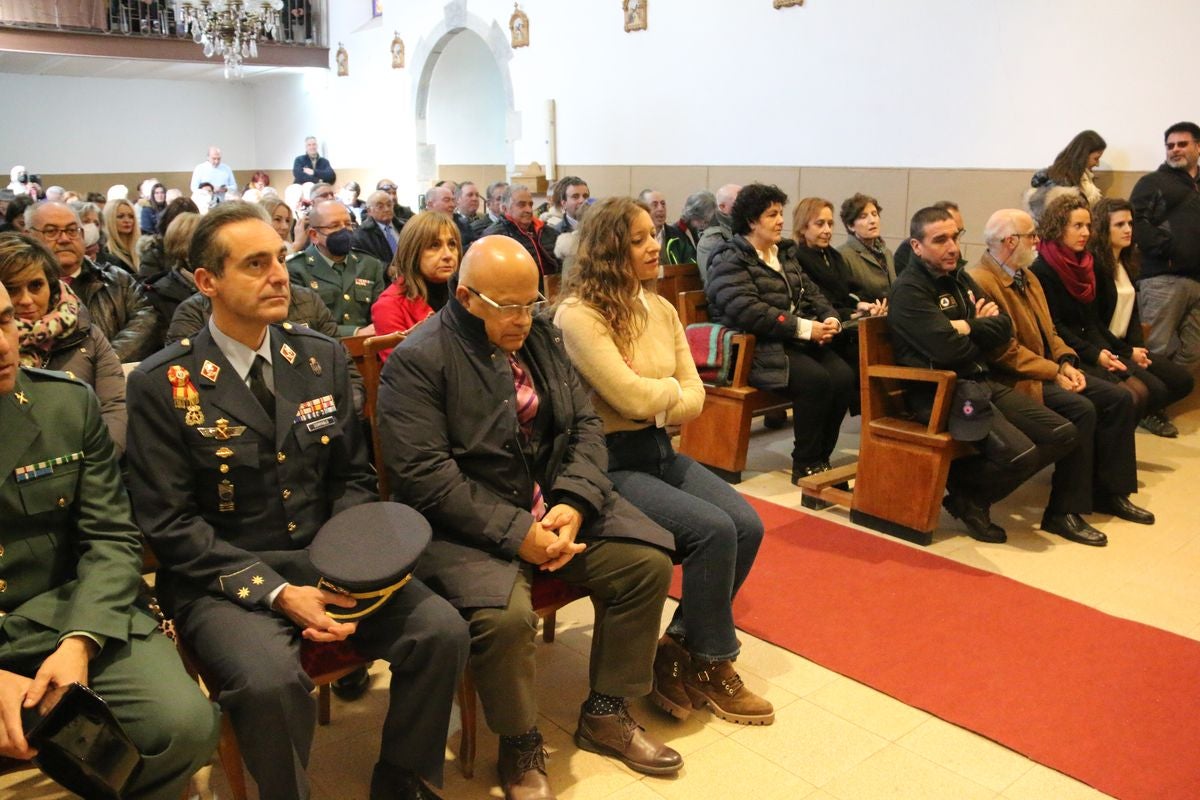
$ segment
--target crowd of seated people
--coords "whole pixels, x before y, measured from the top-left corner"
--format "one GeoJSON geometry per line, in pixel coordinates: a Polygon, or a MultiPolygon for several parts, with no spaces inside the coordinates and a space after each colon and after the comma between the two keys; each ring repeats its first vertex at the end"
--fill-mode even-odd
{"type": "MultiPolygon", "coordinates": [[[[1036,178],[1029,209],[998,209],[983,225],[984,254],[967,264],[959,204],[946,199],[918,210],[895,257],[884,242],[878,200],[862,190],[840,202],[810,196],[797,202],[785,237],[787,194],[761,182],[696,190],[673,223],[662,192],[596,199],[582,176],[557,181],[542,219],[527,185],[445,181],[426,190],[419,213],[398,204],[396,183],[382,178],[364,199],[358,184],[342,186],[311,136],[294,168],[306,180],[277,194],[264,173],[240,191],[216,146],[192,177],[202,205],[148,177],[133,200],[123,185],[96,196],[14,180],[0,237],[0,456],[31,467],[0,479],[0,512],[31,530],[49,520],[56,548],[79,562],[43,578],[35,594],[3,593],[0,612],[49,613],[55,636],[28,634],[28,651],[15,660],[0,637],[1,705],[27,695],[34,679],[61,686],[89,667],[142,751],[170,753],[138,776],[135,797],[177,797],[189,774],[212,753],[214,713],[146,625],[131,587],[139,531],[159,557],[162,600],[220,696],[262,797],[304,797],[314,709],[299,659],[300,641],[350,642],[360,653],[390,662],[393,683],[370,797],[435,797],[454,677],[470,662],[488,725],[499,736],[498,771],[505,797],[553,798],[533,693],[533,585],[548,574],[589,591],[598,609],[589,693],[581,706],[575,743],[649,774],[675,774],[684,758],[632,720],[628,699],[644,695],[676,719],[705,708],[733,723],[771,724],[775,709],[741,681],[731,601],[751,571],[764,527],[739,493],[672,445],[671,428],[703,414],[705,393],[673,301],[654,291],[664,263],[697,262],[713,322],[757,337],[750,384],[784,395],[792,406],[792,483],[830,469],[846,414],[858,413],[857,322],[885,316],[898,364],[953,370],[961,389],[991,412],[986,430],[972,429],[969,454],[952,462],[943,505],[980,542],[1007,541],[993,507],[1043,467],[1054,466],[1040,529],[1084,545],[1106,545],[1094,513],[1150,526],[1156,516],[1131,500],[1138,490],[1135,428],[1178,437],[1166,409],[1191,394],[1200,345],[1200,212],[1196,211],[1200,126],[1181,122],[1167,130],[1165,164],[1139,181],[1131,200],[1104,197],[1092,175],[1106,143],[1085,130],[1036,178]],[[376,494],[361,423],[363,383],[339,338],[402,332],[403,342],[384,353],[377,419],[394,496],[427,518],[435,540],[399,600],[354,623],[330,615],[346,598],[314,588],[295,556],[337,512],[366,503],[376,494]],[[173,691],[181,700],[174,714],[149,721],[118,681],[129,665],[155,664],[147,692],[173,691]],[[658,628],[672,560],[683,565],[683,598],[664,632],[658,628]],[[36,610],[54,601],[102,598],[92,616],[36,610]],[[71,423],[38,441],[7,432],[45,424],[50,409],[71,423]],[[39,508],[28,488],[54,474],[56,508],[39,508]],[[266,723],[282,732],[268,743],[254,733],[266,723]],[[547,277],[561,273],[562,287],[547,299],[547,277]],[[849,238],[834,246],[835,211],[849,238]]],[[[0,756],[29,757],[19,727],[0,726],[0,756]]],[[[904,395],[912,416],[928,420],[933,393],[917,386],[904,395]]],[[[338,687],[349,698],[366,684],[362,673],[338,687]]]]}

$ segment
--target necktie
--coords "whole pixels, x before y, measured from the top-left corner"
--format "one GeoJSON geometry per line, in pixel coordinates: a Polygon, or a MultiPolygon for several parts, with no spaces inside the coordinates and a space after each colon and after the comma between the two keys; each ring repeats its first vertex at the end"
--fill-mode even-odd
{"type": "MultiPolygon", "coordinates": [[[[528,440],[532,438],[533,422],[539,408],[539,398],[527,371],[520,364],[514,356],[509,355],[509,363],[513,376],[517,407],[516,412],[519,425],[523,436],[528,440]]],[[[531,511],[535,520],[540,520],[547,510],[541,487],[534,481],[531,511]]]]}
{"type": "Polygon", "coordinates": [[[379,226],[383,229],[383,231],[390,250],[394,257],[397,246],[397,241],[393,227],[389,224],[379,226]]]}
{"type": "Polygon", "coordinates": [[[1017,291],[1023,295],[1024,295],[1026,286],[1026,277],[1023,269],[1019,268],[1014,272],[1013,279],[1013,284],[1017,291]]]}
{"type": "Polygon", "coordinates": [[[250,391],[270,418],[274,421],[275,415],[275,405],[274,398],[263,377],[262,369],[266,360],[261,354],[256,356],[248,375],[250,391]]]}

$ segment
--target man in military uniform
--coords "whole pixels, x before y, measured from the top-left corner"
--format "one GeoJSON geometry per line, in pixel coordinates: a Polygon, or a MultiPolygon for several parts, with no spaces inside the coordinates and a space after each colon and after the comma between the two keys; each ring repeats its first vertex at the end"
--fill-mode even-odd
{"type": "Polygon", "coordinates": [[[98,691],[145,758],[125,797],[177,800],[193,772],[213,753],[217,730],[216,711],[186,674],[171,641],[156,632],[155,619],[135,605],[141,561],[140,544],[109,437],[97,401],[86,385],[58,373],[20,368],[15,312],[7,291],[0,285],[0,440],[0,720],[0,757],[27,759],[34,755],[24,737],[20,710],[37,705],[49,690],[79,681],[98,691]]]}
{"type": "Polygon", "coordinates": [[[371,307],[388,285],[383,262],[369,255],[352,251],[353,232],[350,213],[340,202],[326,201],[315,204],[308,216],[308,233],[311,244],[304,250],[288,258],[286,266],[292,282],[316,290],[332,314],[338,328],[338,337],[374,333],[370,312],[371,307]]]}
{"type": "Polygon", "coordinates": [[[392,683],[380,757],[371,780],[371,799],[435,797],[422,781],[440,784],[451,699],[467,654],[466,632],[460,616],[416,579],[373,614],[357,623],[336,621],[325,612],[328,605],[349,606],[353,601],[315,587],[317,577],[305,550],[322,524],[339,511],[376,499],[375,479],[368,467],[361,430],[354,417],[345,360],[338,342],[309,329],[284,323],[290,294],[284,246],[258,205],[226,203],[211,211],[196,228],[189,253],[198,289],[213,301],[207,328],[145,360],[129,379],[128,402],[132,418],[128,454],[137,518],[164,567],[159,580],[160,600],[172,611],[180,637],[197,656],[231,718],[246,762],[263,798],[307,798],[310,789],[305,772],[315,724],[315,700],[299,659],[300,637],[321,643],[349,639],[359,653],[391,662],[392,683]]]}

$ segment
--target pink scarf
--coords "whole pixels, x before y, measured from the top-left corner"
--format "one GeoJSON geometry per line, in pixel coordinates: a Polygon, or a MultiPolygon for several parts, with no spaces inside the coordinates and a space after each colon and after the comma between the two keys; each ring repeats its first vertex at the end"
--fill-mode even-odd
{"type": "Polygon", "coordinates": [[[76,331],[79,317],[80,301],[67,284],[60,281],[56,298],[52,292],[49,311],[39,319],[31,322],[17,319],[21,363],[23,366],[39,368],[45,364],[51,351],[57,342],[76,331]]]}

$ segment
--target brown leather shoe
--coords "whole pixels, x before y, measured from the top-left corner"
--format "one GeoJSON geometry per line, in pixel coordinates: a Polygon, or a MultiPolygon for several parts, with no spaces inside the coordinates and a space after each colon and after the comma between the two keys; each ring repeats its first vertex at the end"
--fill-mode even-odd
{"type": "Polygon", "coordinates": [[[523,748],[508,744],[502,736],[499,744],[498,767],[499,778],[506,800],[555,800],[555,795],[550,787],[545,766],[546,755],[542,738],[538,733],[536,740],[528,747],[523,748]]]}
{"type": "Polygon", "coordinates": [[[669,634],[664,634],[659,641],[653,667],[654,683],[649,699],[653,704],[677,719],[684,720],[690,716],[692,709],[691,701],[684,685],[683,675],[690,665],[690,656],[678,640],[669,634]]]}
{"type": "Polygon", "coordinates": [[[745,685],[735,669],[731,660],[710,663],[693,661],[690,669],[684,675],[684,684],[694,708],[699,709],[708,706],[714,715],[726,721],[749,725],[770,725],[775,719],[773,704],[750,691],[745,685]]]}
{"type": "Polygon", "coordinates": [[[582,749],[619,759],[633,770],[647,774],[659,775],[676,773],[682,766],[684,761],[679,753],[648,735],[632,718],[623,704],[618,713],[606,715],[591,715],[581,710],[574,742],[582,749]]]}

